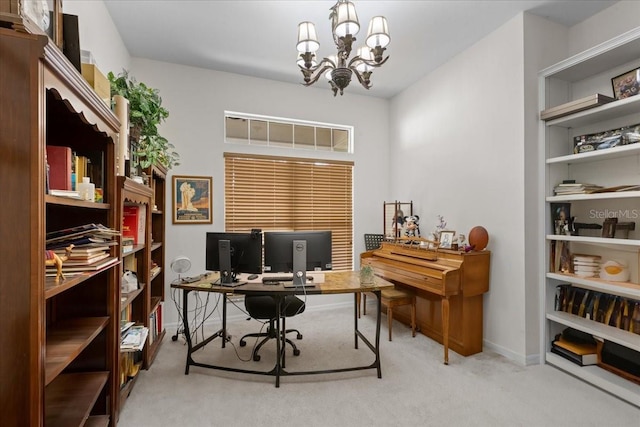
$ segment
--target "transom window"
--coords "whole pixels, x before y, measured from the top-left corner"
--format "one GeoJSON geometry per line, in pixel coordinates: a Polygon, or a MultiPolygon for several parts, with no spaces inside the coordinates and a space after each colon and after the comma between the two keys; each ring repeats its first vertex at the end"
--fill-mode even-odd
{"type": "Polygon", "coordinates": [[[339,125],[263,116],[232,112],[225,112],[225,142],[232,144],[236,144],[322,151],[327,151],[353,153],[353,127],[339,125]]]}

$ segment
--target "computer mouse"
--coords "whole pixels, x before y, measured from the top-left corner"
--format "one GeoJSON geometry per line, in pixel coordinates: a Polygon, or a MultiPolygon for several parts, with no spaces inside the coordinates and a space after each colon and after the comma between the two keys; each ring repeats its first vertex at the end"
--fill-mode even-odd
{"type": "Polygon", "coordinates": [[[254,280],[258,278],[259,276],[256,274],[252,274],[247,277],[248,280],[254,280]]]}

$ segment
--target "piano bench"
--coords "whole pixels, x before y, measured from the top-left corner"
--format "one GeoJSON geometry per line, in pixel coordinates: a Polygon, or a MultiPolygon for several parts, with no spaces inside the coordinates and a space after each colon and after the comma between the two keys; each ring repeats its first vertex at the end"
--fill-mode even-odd
{"type": "MultiPolygon", "coordinates": [[[[389,337],[389,341],[392,341],[393,308],[405,305],[411,305],[411,323],[412,337],[415,337],[416,331],[416,296],[412,292],[394,287],[393,289],[383,289],[381,292],[381,302],[387,309],[387,314],[389,337]]],[[[363,309],[362,313],[366,316],[366,292],[363,296],[363,309]]]]}

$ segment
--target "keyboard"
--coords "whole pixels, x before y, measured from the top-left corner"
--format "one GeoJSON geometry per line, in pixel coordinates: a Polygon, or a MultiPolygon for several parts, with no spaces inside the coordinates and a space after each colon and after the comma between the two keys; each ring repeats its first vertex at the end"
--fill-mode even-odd
{"type": "Polygon", "coordinates": [[[293,275],[290,275],[286,276],[264,276],[262,279],[263,284],[267,282],[280,282],[293,281],[293,275]]]}
{"type": "MultiPolygon", "coordinates": [[[[293,275],[284,275],[282,276],[263,276],[262,279],[263,284],[267,283],[278,282],[292,282],[293,280],[293,275]]],[[[309,275],[307,275],[307,279],[306,277],[307,282],[312,281],[313,281],[313,277],[309,275]]]]}

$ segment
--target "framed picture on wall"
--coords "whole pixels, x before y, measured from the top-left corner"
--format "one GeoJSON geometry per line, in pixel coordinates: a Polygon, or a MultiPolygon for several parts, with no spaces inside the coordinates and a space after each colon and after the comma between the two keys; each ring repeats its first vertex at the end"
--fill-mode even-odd
{"type": "Polygon", "coordinates": [[[212,223],[212,177],[192,176],[173,176],[173,177],[172,212],[173,210],[172,219],[173,224],[187,224],[212,223]]]}

